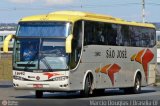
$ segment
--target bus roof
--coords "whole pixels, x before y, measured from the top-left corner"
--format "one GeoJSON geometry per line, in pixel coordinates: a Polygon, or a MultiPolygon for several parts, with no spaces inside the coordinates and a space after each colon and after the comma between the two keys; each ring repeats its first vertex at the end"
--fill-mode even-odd
{"type": "Polygon", "coordinates": [[[20,22],[26,22],[31,21],[29,22],[40,21],[63,21],[74,22],[78,20],[89,20],[96,21],[105,22],[119,24],[127,25],[140,26],[154,28],[156,27],[153,24],[145,23],[134,22],[126,21],[122,19],[114,17],[108,15],[104,15],[91,13],[86,12],[74,11],[56,11],[58,12],[54,12],[47,14],[43,15],[39,15],[26,17],[21,19],[20,22]]]}

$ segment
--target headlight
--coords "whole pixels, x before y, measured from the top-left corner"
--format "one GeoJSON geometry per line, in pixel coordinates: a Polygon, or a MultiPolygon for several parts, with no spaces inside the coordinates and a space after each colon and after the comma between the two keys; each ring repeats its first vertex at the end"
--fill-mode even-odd
{"type": "Polygon", "coordinates": [[[67,77],[69,76],[61,76],[63,77],[59,77],[53,78],[53,81],[63,81],[69,78],[67,77]]]}
{"type": "Polygon", "coordinates": [[[13,79],[18,80],[22,80],[23,81],[25,79],[19,76],[13,76],[13,79]]]}

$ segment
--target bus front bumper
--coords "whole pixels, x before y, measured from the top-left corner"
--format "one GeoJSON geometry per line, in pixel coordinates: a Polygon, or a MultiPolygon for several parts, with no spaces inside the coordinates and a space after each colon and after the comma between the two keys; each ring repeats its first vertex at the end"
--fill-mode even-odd
{"type": "Polygon", "coordinates": [[[15,89],[31,90],[44,90],[59,91],[69,91],[70,89],[69,84],[69,80],[61,81],[44,81],[46,82],[42,81],[27,81],[13,80],[13,85],[15,89]]]}

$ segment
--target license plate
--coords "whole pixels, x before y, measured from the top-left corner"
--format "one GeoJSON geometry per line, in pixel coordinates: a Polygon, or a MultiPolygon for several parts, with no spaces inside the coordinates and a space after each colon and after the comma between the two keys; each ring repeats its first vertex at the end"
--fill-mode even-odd
{"type": "Polygon", "coordinates": [[[36,88],[43,88],[43,85],[41,84],[33,84],[33,87],[36,88]]]}

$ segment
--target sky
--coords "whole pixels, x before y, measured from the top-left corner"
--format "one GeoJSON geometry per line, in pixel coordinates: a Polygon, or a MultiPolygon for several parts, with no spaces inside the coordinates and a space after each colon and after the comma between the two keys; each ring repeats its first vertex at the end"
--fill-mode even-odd
{"type": "MultiPolygon", "coordinates": [[[[142,0],[1,0],[0,3],[0,23],[16,23],[22,18],[28,16],[36,15],[41,14],[45,14],[56,11],[67,10],[82,11],[96,13],[110,15],[116,17],[121,18],[128,21],[133,21],[142,22],[142,0]]],[[[160,0],[145,0],[145,15],[146,13],[145,21],[148,22],[160,22],[160,0]]]]}

